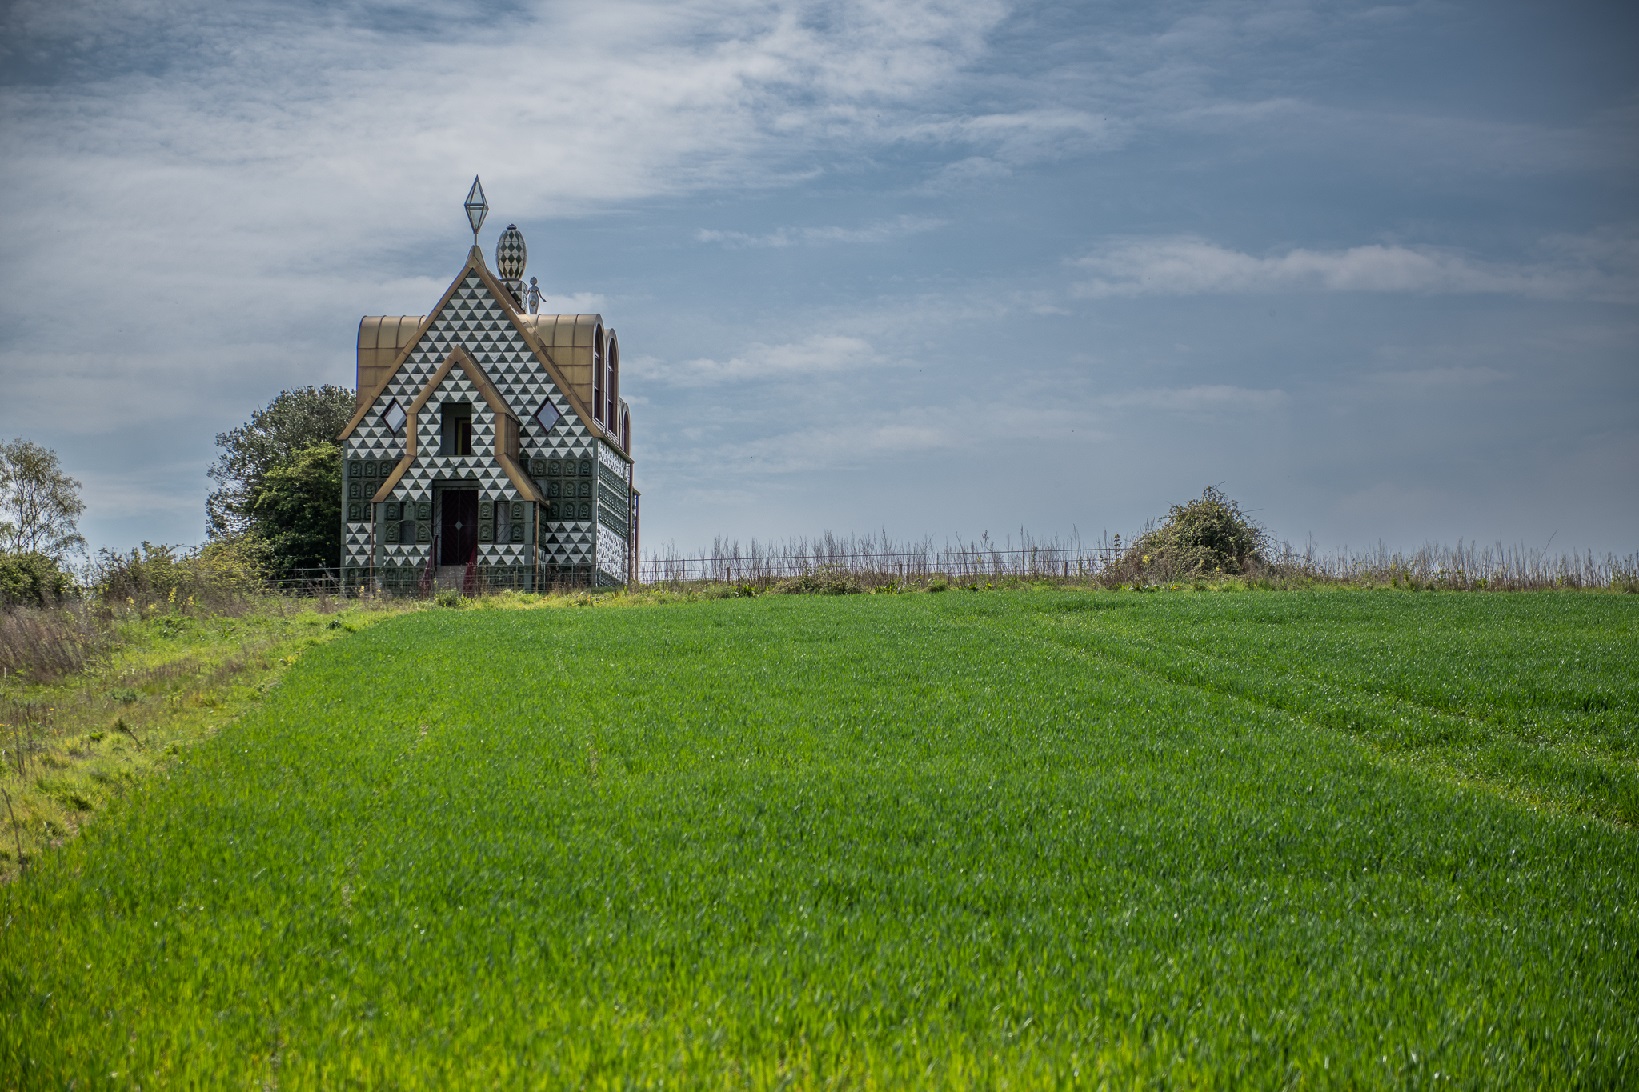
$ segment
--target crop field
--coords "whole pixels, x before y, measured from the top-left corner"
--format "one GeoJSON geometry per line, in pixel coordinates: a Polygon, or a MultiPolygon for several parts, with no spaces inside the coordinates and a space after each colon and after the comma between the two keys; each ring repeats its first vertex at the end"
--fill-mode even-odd
{"type": "Polygon", "coordinates": [[[1639,1075],[1639,595],[1364,591],[1155,593],[1019,589],[910,595],[784,596],[534,610],[434,609],[392,618],[306,652],[257,708],[119,799],[82,836],[0,891],[0,1085],[11,1087],[1073,1087],[1636,1087],[1639,1075]]]}

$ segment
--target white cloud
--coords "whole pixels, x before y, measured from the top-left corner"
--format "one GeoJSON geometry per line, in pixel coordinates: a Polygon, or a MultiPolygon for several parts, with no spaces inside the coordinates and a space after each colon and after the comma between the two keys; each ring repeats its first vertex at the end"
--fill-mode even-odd
{"type": "Polygon", "coordinates": [[[1018,164],[1090,150],[1115,147],[1125,139],[1128,127],[1087,111],[1057,107],[1046,107],[1008,112],[996,112],[928,121],[909,127],[903,135],[909,139],[968,144],[994,149],[992,156],[1001,162],[1018,164]]]}
{"type": "MultiPolygon", "coordinates": [[[[1360,65],[1427,49],[1425,13],[1402,10],[1395,38],[1371,37],[1374,15],[1306,1],[1011,9],[1004,0],[612,0],[594,5],[398,0],[389,5],[285,0],[20,0],[0,6],[0,240],[0,431],[52,442],[126,540],[183,537],[169,511],[200,508],[212,437],[286,386],[350,378],[353,329],[360,313],[421,313],[439,296],[466,248],[460,197],[481,172],[494,207],[484,238],[512,220],[524,228],[554,311],[614,311],[641,416],[644,474],[676,473],[729,448],[763,468],[858,465],[879,494],[898,478],[895,454],[1013,443],[1018,436],[1165,435],[1186,455],[1204,434],[1257,412],[1260,431],[1321,382],[1306,365],[1332,349],[1370,364],[1372,333],[1303,327],[1251,377],[1233,370],[1245,355],[1202,353],[1215,331],[1187,299],[1128,323],[1122,308],[1063,308],[1065,271],[1041,260],[1121,223],[1154,236],[1110,239],[1076,267],[1074,294],[1089,298],[1283,292],[1483,294],[1419,311],[1509,318],[1514,298],[1634,301],[1639,269],[1632,229],[1549,237],[1528,257],[1415,245],[1420,239],[1490,241],[1623,216],[1639,109],[1613,92],[1515,110],[1508,95],[1478,106],[1413,79],[1397,94],[1389,69],[1360,84],[1360,65]],[[917,269],[874,244],[948,225],[917,269]],[[1319,221],[1358,246],[1292,248],[1259,228],[1303,232],[1319,221]],[[597,216],[573,231],[578,247],[605,229],[609,249],[555,255],[547,226],[597,216]],[[779,251],[781,262],[722,261],[676,236],[700,225],[694,244],[779,251]],[[1451,216],[1452,199],[1499,180],[1520,188],[1451,216]],[[1280,178],[1264,195],[1245,188],[1261,169],[1280,178]],[[1439,236],[1380,234],[1425,223],[1439,236]],[[991,187],[991,201],[943,194],[991,187]],[[656,231],[621,231],[625,213],[656,231]],[[1121,146],[1132,155],[1073,162],[1121,146]]],[[[1401,375],[1357,382],[1349,392],[1493,383],[1471,333],[1433,320],[1405,333],[1401,375]],[[1471,351],[1430,358],[1429,335],[1471,351]]],[[[1607,314],[1597,323],[1541,322],[1528,356],[1562,373],[1565,360],[1630,361],[1632,319],[1607,314]]],[[[1577,405],[1632,407],[1631,382],[1577,405]]],[[[1133,491],[1157,479],[1151,465],[1129,468],[1133,491]]],[[[1532,327],[1523,319],[1510,335],[1513,353],[1532,327]]]]}
{"type": "Polygon", "coordinates": [[[907,420],[883,414],[876,420],[840,420],[817,426],[725,444],[720,449],[722,462],[767,474],[800,473],[865,465],[883,456],[900,456],[959,447],[967,438],[944,422],[936,410],[931,415],[918,410],[907,420]]]}
{"type": "Polygon", "coordinates": [[[1412,369],[1384,370],[1364,377],[1366,382],[1393,395],[1401,395],[1408,391],[1422,392],[1456,390],[1471,390],[1504,382],[1509,378],[1508,373],[1495,367],[1454,365],[1412,369]]]}
{"type": "Polygon", "coordinates": [[[701,358],[670,364],[651,356],[637,357],[626,364],[630,374],[679,387],[709,386],[732,381],[763,380],[822,375],[886,365],[884,358],[863,338],[836,335],[813,335],[799,342],[772,345],[752,343],[742,354],[723,360],[701,358]]]}
{"type": "Polygon", "coordinates": [[[1138,389],[1099,397],[1096,404],[1111,410],[1141,409],[1182,414],[1211,415],[1226,413],[1266,412],[1285,406],[1290,399],[1284,390],[1248,388],[1231,385],[1195,385],[1186,387],[1138,389]]]}
{"type": "MultiPolygon", "coordinates": [[[[1004,6],[951,0],[690,0],[569,5],[526,3],[500,15],[469,4],[410,0],[389,10],[316,4],[21,0],[0,10],[0,59],[9,77],[0,91],[0,237],[7,241],[0,283],[0,427],[63,447],[92,492],[121,489],[100,469],[134,450],[191,505],[203,499],[203,470],[177,478],[152,455],[156,447],[198,449],[284,387],[351,376],[352,330],[360,313],[421,313],[437,298],[465,247],[460,202],[474,173],[482,173],[493,209],[484,236],[513,221],[532,234],[542,221],[609,210],[652,198],[773,186],[814,173],[814,150],[886,138],[981,51],[1004,6]],[[64,303],[96,315],[91,321],[63,323],[64,303]],[[447,256],[431,269],[403,259],[435,251],[447,256]],[[53,413],[71,389],[82,413],[53,413]]],[[[863,242],[932,225],[912,218],[805,232],[803,243],[863,242]]],[[[601,298],[555,273],[548,309],[602,310],[601,298]]],[[[809,346],[813,367],[853,350],[809,346]]],[[[745,362],[726,361],[700,375],[731,374],[745,362]]],[[[774,348],[775,368],[794,351],[774,348]]]]}
{"type": "Polygon", "coordinates": [[[871,244],[936,229],[944,225],[947,221],[930,217],[903,215],[893,219],[880,221],[857,228],[834,226],[795,228],[780,228],[773,232],[757,234],[726,230],[702,229],[696,232],[696,240],[705,243],[716,243],[729,248],[780,248],[801,245],[819,245],[839,243],[871,244]]]}
{"type": "MultiPolygon", "coordinates": [[[[385,249],[440,236],[460,239],[459,198],[473,173],[483,174],[498,221],[574,214],[701,188],[781,183],[791,178],[791,156],[878,125],[947,80],[980,51],[1002,8],[994,3],[856,1],[839,6],[792,0],[709,0],[656,4],[615,1],[594,6],[530,5],[498,21],[436,4],[411,9],[412,34],[349,22],[344,15],[253,5],[229,15],[100,5],[97,20],[35,4],[13,9],[7,25],[43,41],[68,40],[106,19],[135,56],[163,65],[143,43],[181,34],[167,72],[114,67],[73,85],[15,85],[0,91],[0,176],[10,197],[3,221],[15,256],[93,251],[118,274],[169,273],[167,258],[184,256],[221,278],[258,274],[294,263],[372,267],[385,249]]],[[[818,229],[807,241],[848,241],[850,229],[818,229]]],[[[892,231],[892,223],[853,232],[892,231]]]]}
{"type": "Polygon", "coordinates": [[[1496,294],[1558,299],[1578,297],[1627,302],[1639,296],[1639,238],[1630,233],[1613,233],[1598,244],[1590,242],[1579,249],[1560,241],[1562,256],[1530,264],[1491,262],[1436,248],[1373,244],[1335,250],[1294,249],[1265,256],[1229,249],[1193,235],[1118,241],[1072,263],[1093,276],[1072,286],[1072,293],[1083,298],[1318,291],[1439,294],[1496,294]]]}

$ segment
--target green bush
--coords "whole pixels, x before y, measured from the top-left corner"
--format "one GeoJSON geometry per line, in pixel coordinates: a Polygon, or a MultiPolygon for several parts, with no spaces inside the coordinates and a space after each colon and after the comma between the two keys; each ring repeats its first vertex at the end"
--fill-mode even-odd
{"type": "Polygon", "coordinates": [[[74,590],[74,582],[55,560],[41,552],[0,552],[0,606],[52,606],[74,590]]]}
{"type": "Polygon", "coordinates": [[[866,589],[857,574],[830,567],[821,567],[812,572],[774,582],[769,590],[778,594],[814,594],[829,595],[860,594],[866,589]]]}
{"type": "Polygon", "coordinates": [[[1242,512],[1237,503],[1210,485],[1197,500],[1173,506],[1161,525],[1146,531],[1132,544],[1125,557],[1129,567],[1152,577],[1167,579],[1211,573],[1239,574],[1260,563],[1271,544],[1270,533],[1242,512]]]}
{"type": "Polygon", "coordinates": [[[265,572],[253,544],[217,541],[189,552],[173,546],[146,542],[126,554],[105,548],[100,552],[93,569],[92,590],[104,606],[164,606],[182,611],[199,605],[217,609],[229,608],[262,588],[265,572]]]}

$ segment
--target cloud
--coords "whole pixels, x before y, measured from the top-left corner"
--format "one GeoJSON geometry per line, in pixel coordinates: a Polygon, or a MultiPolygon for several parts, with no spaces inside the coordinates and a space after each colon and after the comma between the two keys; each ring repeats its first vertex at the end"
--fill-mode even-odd
{"type": "MultiPolygon", "coordinates": [[[[359,314],[424,312],[465,248],[460,202],[474,173],[482,173],[493,209],[485,235],[512,220],[530,234],[544,221],[608,212],[660,198],[781,186],[813,174],[815,151],[887,139],[978,55],[1005,8],[994,2],[851,0],[613,0],[593,6],[520,2],[501,9],[453,0],[413,0],[390,7],[248,0],[244,3],[24,0],[0,8],[0,231],[7,245],[0,286],[0,426],[64,448],[92,492],[108,467],[132,451],[196,505],[206,486],[200,471],[177,477],[152,457],[156,447],[209,454],[211,438],[285,387],[351,375],[352,330],[359,314]],[[95,311],[95,321],[64,323],[63,305],[95,311]],[[53,412],[71,389],[80,413],[53,412]]],[[[800,244],[862,242],[932,227],[922,218],[797,232],[800,244]]],[[[602,310],[602,299],[556,273],[548,308],[602,310]]]]}
{"type": "Polygon", "coordinates": [[[726,230],[702,229],[696,232],[696,240],[705,243],[716,243],[728,248],[781,248],[800,245],[821,245],[841,243],[871,244],[936,229],[945,225],[947,221],[930,217],[903,215],[893,219],[880,221],[856,228],[834,226],[795,228],[781,228],[769,233],[755,234],[726,230]]]}
{"type": "Polygon", "coordinates": [[[1193,235],[1121,240],[1072,263],[1093,276],[1072,286],[1072,294],[1084,298],[1297,292],[1343,292],[1510,295],[1550,299],[1583,298],[1628,303],[1639,297],[1639,235],[1622,231],[1597,240],[1556,241],[1557,256],[1529,264],[1490,262],[1438,248],[1374,244],[1336,250],[1295,249],[1265,256],[1230,249],[1193,235]]]}
{"type": "Polygon", "coordinates": [[[633,375],[679,387],[703,387],[734,381],[760,380],[828,374],[886,365],[886,361],[869,342],[857,337],[830,335],[813,335],[799,342],[773,345],[753,343],[741,354],[725,360],[698,358],[671,365],[653,357],[638,357],[627,364],[633,375]]]}
{"type": "Polygon", "coordinates": [[[11,197],[5,222],[14,255],[95,249],[145,236],[121,257],[140,270],[163,268],[164,250],[182,251],[220,276],[260,272],[303,260],[373,267],[384,248],[459,233],[458,199],[472,173],[483,173],[496,216],[514,220],[597,211],[639,200],[709,188],[782,184],[800,167],[792,157],[883,124],[891,134],[899,116],[979,53],[1002,7],[927,0],[909,3],[693,0],[662,5],[615,0],[592,7],[524,4],[500,18],[481,17],[460,4],[421,4],[373,25],[347,10],[249,3],[228,13],[102,3],[90,18],[76,6],[16,5],[6,21],[24,40],[12,50],[72,58],[107,50],[108,66],[72,83],[15,84],[0,89],[0,179],[11,197]]]}
{"type": "Polygon", "coordinates": [[[1216,415],[1226,413],[1266,412],[1281,408],[1290,401],[1284,390],[1247,388],[1231,385],[1195,385],[1185,387],[1140,389],[1103,396],[1096,400],[1098,405],[1111,410],[1140,409],[1164,412],[1200,415],[1216,415]]]}
{"type": "Polygon", "coordinates": [[[1496,367],[1452,365],[1415,369],[1384,370],[1365,376],[1365,382],[1397,396],[1409,391],[1424,392],[1459,390],[1472,390],[1505,382],[1510,374],[1496,367]]]}
{"type": "Polygon", "coordinates": [[[925,412],[919,409],[898,416],[882,414],[873,420],[844,420],[720,445],[715,459],[743,470],[769,474],[807,473],[815,470],[865,466],[885,456],[901,456],[957,448],[970,439],[944,421],[939,411],[925,412]]]}
{"type": "Polygon", "coordinates": [[[1129,128],[1088,111],[1058,107],[1040,107],[1007,112],[994,112],[929,121],[914,125],[904,131],[903,139],[971,145],[992,149],[990,157],[1002,162],[1017,164],[1058,157],[1071,153],[1112,148],[1124,141],[1129,128]]]}
{"type": "MultiPolygon", "coordinates": [[[[594,5],[458,0],[321,3],[316,0],[14,0],[0,10],[0,428],[52,443],[125,539],[197,537],[212,438],[286,386],[351,378],[353,332],[360,313],[422,313],[442,292],[468,241],[458,202],[480,172],[494,207],[484,238],[510,221],[524,228],[553,311],[603,311],[622,326],[647,475],[684,476],[729,449],[763,467],[860,466],[867,496],[889,495],[917,450],[954,465],[976,446],[1105,432],[1189,455],[1203,434],[1255,413],[1260,432],[1320,384],[1308,362],[1330,353],[1403,374],[1349,387],[1347,405],[1376,390],[1508,386],[1472,369],[1606,369],[1607,386],[1565,386],[1577,405],[1632,419],[1632,316],[1571,324],[1512,304],[1519,299],[1634,301],[1639,272],[1633,229],[1585,230],[1628,210],[1638,108],[1617,69],[1589,71],[1581,89],[1496,62],[1511,55],[1478,41],[1436,79],[1425,58],[1486,21],[1472,12],[1434,18],[1421,6],[1365,13],[1311,2],[1029,6],[997,0],[612,0],[594,5]],[[1375,331],[1295,317],[1289,345],[1226,345],[1200,296],[1280,292],[1440,295],[1389,362],[1371,353],[1375,331]],[[1063,308],[1073,297],[1172,297],[1156,308],[1063,308]],[[1115,228],[1144,234],[1106,238],[1069,272],[1049,259],[1115,228]],[[780,263],[714,261],[701,245],[781,254],[780,263]],[[1523,231],[1544,239],[1525,256],[1484,249],[1523,231]],[[879,244],[935,229],[911,255],[879,244]],[[1508,351],[1472,350],[1481,320],[1508,351]],[[1439,342],[1470,351],[1430,357],[1439,342]]],[[[1065,474],[1076,488],[1153,487],[1154,460],[1120,474],[1065,474]]],[[[1337,314],[1364,314],[1384,301],[1337,299],[1337,314]]],[[[673,519],[719,519],[704,505],[673,519]]]]}

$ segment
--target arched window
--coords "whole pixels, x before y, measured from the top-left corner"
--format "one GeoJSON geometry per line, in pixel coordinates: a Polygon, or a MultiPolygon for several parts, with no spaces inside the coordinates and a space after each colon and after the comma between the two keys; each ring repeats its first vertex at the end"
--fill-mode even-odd
{"type": "Polygon", "coordinates": [[[631,454],[631,428],[629,407],[622,404],[620,415],[620,432],[622,449],[629,455],[631,454]]]}
{"type": "Polygon", "coordinates": [[[605,393],[604,371],[605,367],[605,353],[603,329],[600,325],[595,328],[593,336],[593,405],[594,417],[600,424],[604,421],[603,408],[605,393]]]}
{"type": "Polygon", "coordinates": [[[605,385],[605,403],[603,420],[612,432],[618,428],[618,377],[619,355],[618,340],[614,331],[610,330],[608,334],[608,342],[606,356],[608,373],[605,385]]]}

